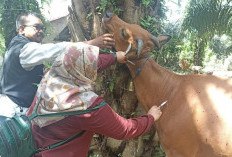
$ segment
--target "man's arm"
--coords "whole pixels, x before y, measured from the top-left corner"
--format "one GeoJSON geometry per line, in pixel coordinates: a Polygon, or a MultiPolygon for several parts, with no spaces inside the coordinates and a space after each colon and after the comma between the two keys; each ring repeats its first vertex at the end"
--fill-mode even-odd
{"type": "MultiPolygon", "coordinates": [[[[42,63],[47,61],[49,62],[53,62],[57,56],[59,56],[62,51],[63,53],[64,48],[68,45],[74,43],[68,42],[63,42],[55,44],[42,44],[35,42],[31,42],[27,44],[22,48],[19,58],[20,56],[20,62],[22,66],[25,70],[31,70],[37,65],[44,64],[42,63]]],[[[110,49],[114,46],[115,42],[112,34],[104,34],[92,40],[86,41],[83,42],[85,43],[102,48],[103,49],[110,49]]]]}
{"type": "Polygon", "coordinates": [[[31,70],[36,66],[44,63],[45,62],[53,62],[57,56],[59,56],[64,50],[67,46],[72,44],[74,43],[68,42],[63,42],[55,44],[49,43],[51,44],[42,44],[34,42],[31,42],[27,44],[21,49],[19,59],[20,57],[20,62],[22,66],[25,70],[31,70]]]}
{"type": "Polygon", "coordinates": [[[84,42],[91,45],[96,46],[102,49],[111,49],[115,44],[115,40],[113,38],[113,34],[104,34],[92,40],[86,41],[84,42]]]}

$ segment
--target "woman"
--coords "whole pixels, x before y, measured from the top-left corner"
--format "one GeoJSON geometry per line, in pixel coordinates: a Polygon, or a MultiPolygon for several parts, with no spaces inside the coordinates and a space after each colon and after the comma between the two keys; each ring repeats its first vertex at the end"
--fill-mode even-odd
{"type": "MultiPolygon", "coordinates": [[[[103,70],[107,67],[115,63],[115,58],[121,63],[126,63],[126,58],[123,52],[116,52],[116,57],[111,54],[99,54],[99,48],[82,43],[76,43],[67,47],[64,53],[57,58],[49,72],[45,75],[40,84],[35,98],[29,111],[29,116],[34,108],[36,102],[41,95],[42,99],[39,105],[38,112],[40,114],[59,112],[63,112],[80,110],[84,110],[88,108],[93,108],[105,100],[96,94],[93,89],[94,82],[96,79],[97,73],[103,70]]],[[[64,140],[77,133],[83,130],[87,130],[81,136],[62,146],[46,151],[44,151],[35,155],[37,157],[86,157],[88,153],[88,149],[91,142],[92,138],[95,133],[102,134],[117,139],[128,139],[137,137],[148,131],[156,120],[161,116],[161,112],[159,108],[155,106],[150,109],[147,115],[144,115],[138,118],[126,119],[120,116],[112,110],[110,106],[107,104],[102,107],[92,112],[86,114],[63,117],[45,118],[35,118],[33,126],[33,134],[35,141],[36,148],[43,148],[51,144],[64,140]]]]}

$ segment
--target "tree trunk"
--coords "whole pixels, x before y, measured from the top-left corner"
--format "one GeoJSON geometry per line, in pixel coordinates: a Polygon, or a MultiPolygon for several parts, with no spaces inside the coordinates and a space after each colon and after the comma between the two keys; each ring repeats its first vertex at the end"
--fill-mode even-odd
{"type": "Polygon", "coordinates": [[[202,39],[197,39],[195,40],[194,49],[194,60],[193,62],[195,66],[203,66],[204,50],[205,45],[205,41],[202,39]]]}
{"type": "MultiPolygon", "coordinates": [[[[105,33],[105,32],[102,26],[101,20],[104,15],[104,13],[117,11],[120,18],[129,23],[140,24],[140,18],[144,18],[146,15],[157,17],[157,9],[156,5],[159,4],[159,0],[155,2],[153,7],[146,8],[137,0],[98,0],[72,0],[72,5],[69,9],[70,14],[68,26],[71,34],[72,41],[78,41],[89,40],[105,33]],[[111,3],[110,5],[100,5],[111,3]]],[[[95,88],[97,93],[105,98],[106,102],[110,104],[113,109],[119,114],[127,118],[137,117],[144,113],[143,109],[140,106],[135,94],[131,77],[129,71],[125,65],[120,66],[114,65],[99,75],[95,88]]],[[[122,141],[120,140],[115,140],[111,138],[100,135],[95,135],[92,142],[89,152],[89,156],[115,157],[119,156],[128,157],[148,157],[155,156],[156,152],[160,153],[157,148],[158,142],[155,129],[153,128],[149,133],[135,139],[122,141]]]]}

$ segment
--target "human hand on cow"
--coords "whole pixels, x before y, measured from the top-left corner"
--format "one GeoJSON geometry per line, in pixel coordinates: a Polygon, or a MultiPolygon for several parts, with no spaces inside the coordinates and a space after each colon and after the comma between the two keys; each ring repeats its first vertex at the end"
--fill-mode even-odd
{"type": "Polygon", "coordinates": [[[160,117],[162,114],[162,113],[159,107],[155,106],[153,106],[149,109],[148,114],[150,114],[154,117],[154,121],[157,121],[160,117]]]}
{"type": "Polygon", "coordinates": [[[127,58],[125,54],[126,53],[122,51],[118,51],[117,53],[116,51],[116,57],[118,62],[121,63],[126,63],[127,62],[127,58]]]}
{"type": "Polygon", "coordinates": [[[102,49],[112,49],[112,48],[115,44],[115,40],[113,38],[113,34],[104,34],[92,40],[87,41],[88,44],[92,45],[97,46],[102,49]]]}

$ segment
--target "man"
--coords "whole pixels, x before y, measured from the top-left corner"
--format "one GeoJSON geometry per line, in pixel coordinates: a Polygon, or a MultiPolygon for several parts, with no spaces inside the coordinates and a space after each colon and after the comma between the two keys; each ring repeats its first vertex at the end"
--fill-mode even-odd
{"type": "MultiPolygon", "coordinates": [[[[44,37],[45,28],[38,14],[34,13],[24,13],[19,15],[16,21],[16,28],[18,35],[12,39],[5,54],[4,61],[2,66],[0,88],[1,86],[0,95],[0,115],[11,117],[17,114],[25,114],[27,110],[30,106],[32,102],[37,89],[37,86],[41,80],[43,75],[44,62],[53,62],[58,55],[65,49],[65,47],[71,44],[70,42],[63,42],[55,44],[41,44],[44,37]]],[[[105,34],[97,38],[86,42],[86,43],[103,48],[110,48],[114,45],[114,41],[111,34],[105,34]]],[[[114,56],[120,55],[122,57],[126,57],[121,53],[114,56]]]]}

